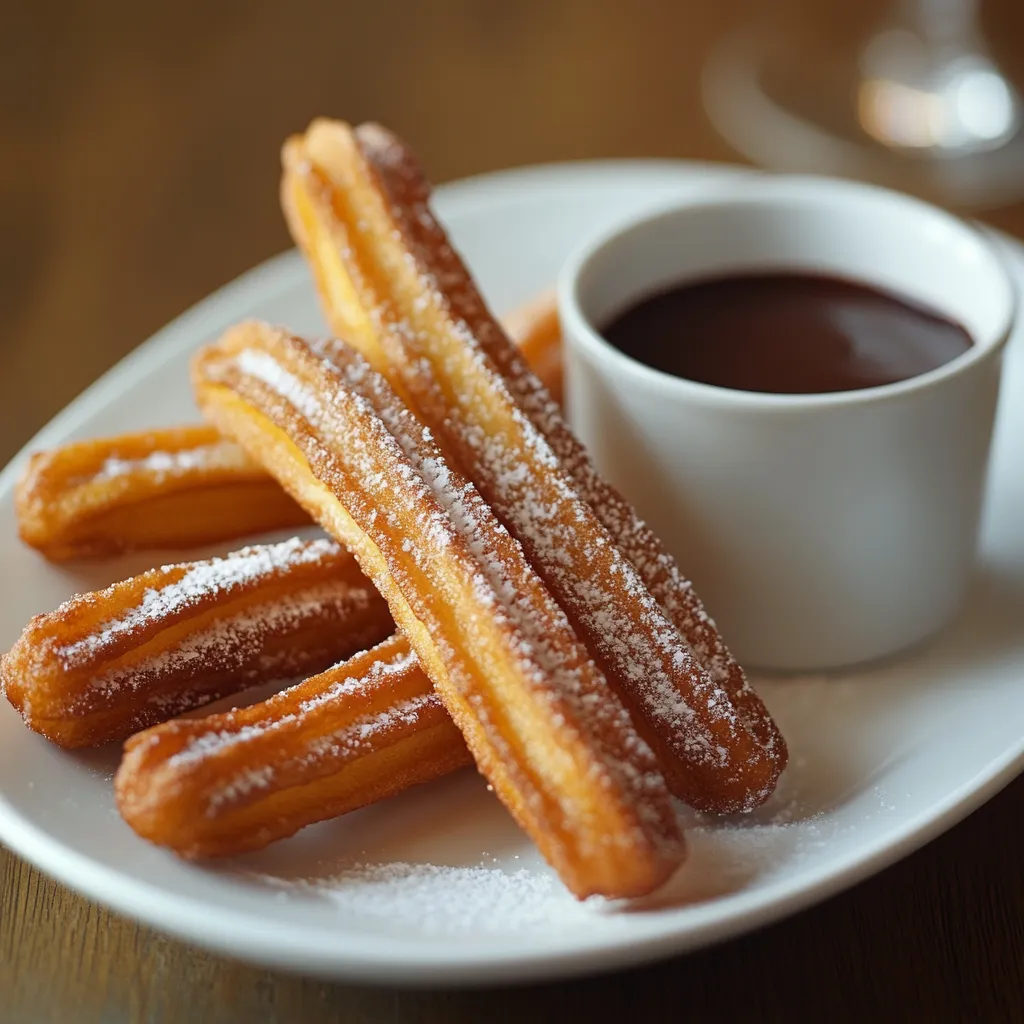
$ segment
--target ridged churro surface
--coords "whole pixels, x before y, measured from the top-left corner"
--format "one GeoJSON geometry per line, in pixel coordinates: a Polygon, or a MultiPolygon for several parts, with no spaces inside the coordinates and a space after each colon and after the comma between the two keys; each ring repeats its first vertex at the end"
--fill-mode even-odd
{"type": "Polygon", "coordinates": [[[268,325],[249,323],[235,328],[193,360],[196,399],[213,424],[247,448],[328,531],[349,546],[382,594],[482,770],[499,796],[575,894],[625,896],[652,891],[681,862],[684,847],[665,784],[651,751],[638,735],[629,716],[516,543],[470,483],[449,466],[427,430],[361,356],[341,341],[308,342],[268,325]]]}
{"type": "Polygon", "coordinates": [[[177,719],[131,737],[114,783],[119,811],[138,835],[190,859],[232,855],[261,848],[308,825],[357,809],[472,763],[470,753],[402,634],[397,634],[372,649],[253,706],[196,719],[177,719]]]}
{"type": "Polygon", "coordinates": [[[181,549],[309,523],[307,514],[235,444],[222,438],[209,426],[194,426],[151,431],[78,442],[33,455],[16,491],[16,508],[21,539],[55,562],[101,557],[139,549],[181,549]]]}
{"type": "Polygon", "coordinates": [[[257,683],[303,676],[323,669],[389,635],[394,629],[386,606],[349,553],[333,540],[294,540],[275,545],[247,548],[222,558],[164,566],[92,594],[77,595],[51,613],[35,617],[0,663],[0,678],[8,700],[20,712],[29,727],[64,747],[92,746],[129,737],[133,732],[257,683]]]}
{"type": "Polygon", "coordinates": [[[413,406],[452,463],[464,471],[524,549],[530,561],[568,615],[656,752],[675,793],[699,809],[722,812],[751,809],[769,797],[786,762],[785,743],[678,567],[628,503],[598,475],[586,452],[565,425],[556,405],[487,308],[429,207],[429,187],[408,149],[386,129],[320,120],[285,146],[282,197],[292,232],[309,259],[332,327],[351,340],[413,406]]]}

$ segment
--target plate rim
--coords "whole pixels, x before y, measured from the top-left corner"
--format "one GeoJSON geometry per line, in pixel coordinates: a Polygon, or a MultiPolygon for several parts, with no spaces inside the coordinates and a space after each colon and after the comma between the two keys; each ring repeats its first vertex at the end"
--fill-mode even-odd
{"type": "MultiPolygon", "coordinates": [[[[450,948],[370,933],[335,935],[325,952],[283,938],[280,922],[254,930],[252,913],[219,906],[214,919],[197,928],[192,918],[203,907],[200,898],[177,896],[66,846],[13,808],[0,788],[0,840],[10,851],[82,895],[130,919],[194,945],[263,966],[325,978],[423,986],[524,983],[627,967],[718,943],[784,919],[857,884],[926,845],[989,800],[1024,769],[1024,737],[1015,748],[1006,748],[966,781],[868,846],[806,873],[766,886],[752,894],[741,891],[724,899],[741,904],[724,917],[719,910],[682,929],[669,922],[645,935],[605,935],[589,944],[575,931],[568,950],[532,934],[507,940],[503,948],[466,948],[466,958],[453,963],[450,948]]],[[[131,382],[196,345],[207,324],[236,318],[231,309],[248,305],[255,289],[264,299],[293,288],[306,271],[300,256],[293,248],[269,258],[192,305],[98,378],[29,440],[0,474],[0,496],[10,490],[29,452],[67,434],[104,402],[107,390],[123,391],[131,382]]],[[[707,175],[745,174],[748,169],[722,164],[672,160],[603,160],[545,164],[495,171],[438,187],[444,217],[464,215],[476,206],[492,207],[502,199],[493,193],[510,187],[509,202],[519,201],[519,189],[542,181],[547,188],[613,182],[620,176],[661,180],[677,177],[681,186],[707,175]]],[[[1010,264],[1018,288],[1024,279],[1021,244],[995,233],[1015,258],[1010,264]]],[[[311,926],[307,934],[316,936],[323,930],[311,926]]]]}

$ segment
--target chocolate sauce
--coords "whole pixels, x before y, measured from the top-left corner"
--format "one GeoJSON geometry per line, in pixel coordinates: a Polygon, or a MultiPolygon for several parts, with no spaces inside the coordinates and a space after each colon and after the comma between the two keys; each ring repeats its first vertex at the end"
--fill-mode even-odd
{"type": "Polygon", "coordinates": [[[641,362],[675,376],[726,388],[769,393],[823,393],[862,389],[908,379],[945,364],[971,348],[971,338],[962,326],[909,300],[851,281],[798,273],[749,274],[691,282],[648,297],[616,317],[601,333],[612,345],[641,362]]]}

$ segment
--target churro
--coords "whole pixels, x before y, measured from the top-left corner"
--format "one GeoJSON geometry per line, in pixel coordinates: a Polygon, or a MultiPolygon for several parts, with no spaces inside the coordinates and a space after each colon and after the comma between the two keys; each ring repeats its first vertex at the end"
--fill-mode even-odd
{"type": "Polygon", "coordinates": [[[385,604],[360,571],[353,557],[333,540],[294,541],[244,549],[223,558],[164,566],[92,594],[76,596],[51,613],[34,617],[10,651],[0,659],[0,681],[8,699],[32,729],[63,747],[92,746],[125,738],[140,729],[255,684],[307,675],[321,670],[389,635],[394,629],[385,604]]]}
{"type": "Polygon", "coordinates": [[[225,440],[207,425],[148,431],[116,437],[78,442],[33,455],[16,491],[16,508],[21,539],[55,562],[112,555],[138,549],[180,549],[256,533],[308,524],[308,515],[235,444],[225,440]]]}
{"type": "Polygon", "coordinates": [[[251,323],[238,326],[193,359],[193,380],[198,403],[213,425],[242,444],[329,532],[348,545],[389,604],[392,613],[496,793],[576,895],[629,896],[649,892],[667,878],[684,856],[684,845],[658,764],[622,705],[514,541],[470,483],[450,467],[424,427],[364,359],[341,341],[310,343],[267,325],[251,323]]]}
{"type": "Polygon", "coordinates": [[[226,856],[259,849],[308,825],[352,811],[473,763],[467,747],[404,637],[398,633],[371,650],[250,707],[196,719],[179,719],[154,727],[129,739],[114,783],[119,813],[140,836],[189,858],[226,856]]]}
{"type": "Polygon", "coordinates": [[[320,120],[284,147],[283,203],[294,237],[309,258],[331,327],[354,344],[417,411],[447,455],[470,479],[524,549],[529,560],[569,616],[656,752],[675,793],[698,809],[722,812],[751,809],[769,797],[787,760],[782,738],[674,561],[621,495],[599,477],[586,452],[565,425],[553,400],[488,311],[471,278],[429,209],[429,187],[409,150],[385,129],[320,120]]]}

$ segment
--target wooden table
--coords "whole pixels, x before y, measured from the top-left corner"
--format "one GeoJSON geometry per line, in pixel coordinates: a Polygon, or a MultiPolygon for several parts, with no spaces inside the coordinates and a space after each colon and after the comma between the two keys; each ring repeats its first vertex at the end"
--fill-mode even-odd
{"type": "MultiPolygon", "coordinates": [[[[736,0],[614,3],[597,0],[521,0],[517,5],[445,0],[344,5],[318,0],[284,3],[107,2],[30,4],[5,12],[0,99],[0,307],[5,313],[0,372],[0,454],[6,458],[91,380],[170,317],[288,242],[275,201],[278,144],[318,112],[382,120],[413,140],[436,180],[541,160],[623,155],[731,158],[702,115],[697,84],[700,66],[713,40],[752,9],[736,0]]],[[[1019,781],[946,837],[848,894],[761,933],[660,966],[590,980],[497,992],[402,992],[331,985],[252,969],[181,945],[104,912],[0,849],[0,1022],[61,1021],[545,1021],[587,1016],[642,1020],[1024,1019],[1024,894],[1017,837],[1024,810],[1024,781],[1019,781]]],[[[784,0],[772,15],[818,26],[827,45],[847,44],[870,23],[874,5],[833,0],[784,0]]],[[[994,0],[984,10],[994,44],[1011,68],[1024,72],[1024,4],[994,0]]],[[[991,222],[1024,236],[1024,205],[992,213],[991,222]]]]}

